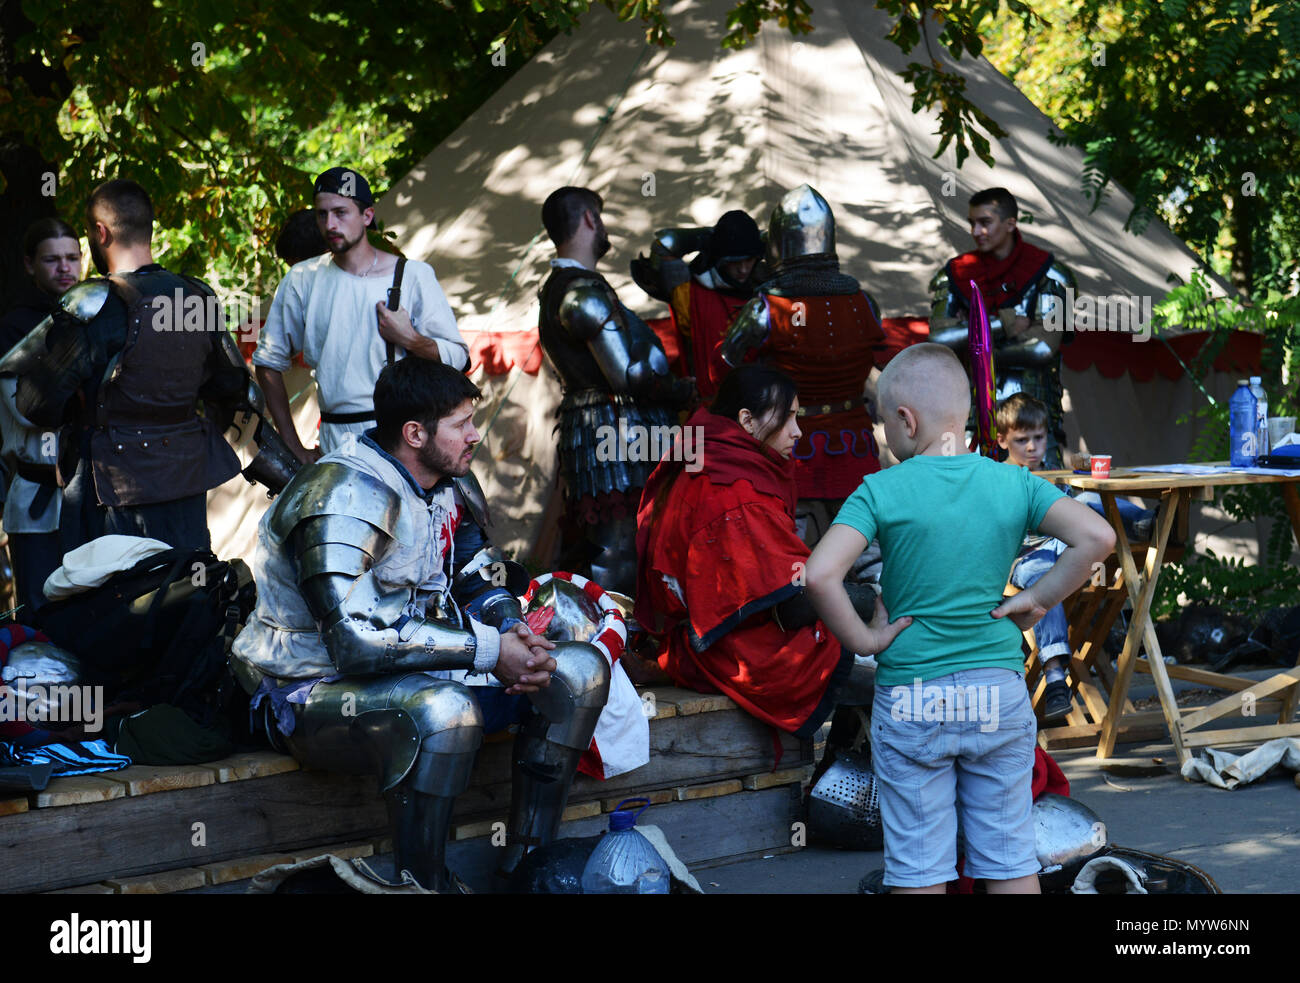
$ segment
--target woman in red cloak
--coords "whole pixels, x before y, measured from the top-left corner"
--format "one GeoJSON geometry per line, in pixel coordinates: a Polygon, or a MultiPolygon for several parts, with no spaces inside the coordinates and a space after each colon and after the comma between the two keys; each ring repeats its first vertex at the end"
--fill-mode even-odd
{"type": "MultiPolygon", "coordinates": [[[[680,685],[699,692],[723,692],[756,718],[801,737],[814,733],[849,687],[861,688],[861,679],[849,680],[855,661],[813,613],[803,594],[803,569],[810,552],[796,533],[794,513],[797,498],[791,453],[800,435],[795,382],[773,368],[747,364],[725,376],[712,407],[696,411],[686,424],[694,441],[684,440],[656,468],[644,489],[638,514],[638,584],[635,617],[658,643],[658,664],[680,685]],[[694,460],[681,460],[683,447],[695,447],[694,460]]],[[[860,608],[875,613],[870,625],[884,648],[911,620],[902,618],[892,626],[874,592],[865,587],[854,597],[860,608]]]]}

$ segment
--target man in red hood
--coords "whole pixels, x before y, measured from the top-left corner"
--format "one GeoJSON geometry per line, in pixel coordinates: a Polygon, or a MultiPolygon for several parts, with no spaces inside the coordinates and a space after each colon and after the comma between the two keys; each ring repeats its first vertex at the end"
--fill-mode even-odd
{"type": "Polygon", "coordinates": [[[999,401],[1021,391],[1041,401],[1049,407],[1048,443],[1042,466],[1060,469],[1065,441],[1059,347],[1071,334],[1044,330],[1042,321],[1054,305],[1064,303],[1066,288],[1075,288],[1074,276],[1052,254],[1025,241],[1017,228],[1018,203],[1006,188],[991,188],[976,193],[970,200],[969,222],[976,249],[951,259],[931,282],[935,302],[930,320],[930,340],[947,346],[965,358],[972,280],[978,285],[990,315],[994,352],[994,367],[999,401]]]}

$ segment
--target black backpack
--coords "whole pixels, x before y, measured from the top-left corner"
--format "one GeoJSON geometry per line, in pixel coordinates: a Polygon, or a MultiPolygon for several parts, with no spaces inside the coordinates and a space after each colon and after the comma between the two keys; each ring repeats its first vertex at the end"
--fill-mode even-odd
{"type": "Polygon", "coordinates": [[[221,561],[208,550],[181,548],[159,552],[116,574],[100,587],[43,606],[35,615],[36,624],[57,645],[77,655],[83,665],[85,684],[104,686],[106,703],[132,702],[147,706],[166,702],[182,709],[203,727],[218,725],[218,716],[238,716],[239,690],[226,662],[230,644],[254,606],[255,589],[250,572],[242,560],[221,561]]]}

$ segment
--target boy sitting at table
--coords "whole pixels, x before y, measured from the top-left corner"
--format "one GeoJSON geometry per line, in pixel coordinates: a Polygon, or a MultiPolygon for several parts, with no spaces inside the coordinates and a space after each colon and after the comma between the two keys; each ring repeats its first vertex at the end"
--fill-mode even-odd
{"type": "MultiPolygon", "coordinates": [[[[1031,471],[1040,470],[1047,444],[1048,408],[1044,403],[1023,393],[1015,393],[998,404],[995,416],[998,446],[1007,453],[1006,463],[1027,468],[1031,471]]],[[[1068,624],[1063,605],[1057,604],[1050,609],[1034,627],[1035,642],[1045,681],[1042,719],[1045,724],[1059,722],[1067,716],[1072,705],[1069,687],[1066,681],[1066,668],[1071,651],[1068,639],[1068,624]]],[[[1054,565],[1066,546],[1052,537],[1030,534],[1025,537],[1017,562],[1011,573],[1010,583],[1023,590],[1034,584],[1054,565]]],[[[1143,510],[1126,501],[1118,500],[1117,504],[1126,532],[1131,539],[1149,539],[1153,510],[1143,510]]],[[[1104,517],[1104,510],[1099,494],[1089,492],[1073,496],[1078,502],[1088,505],[1104,517]]]]}
{"type": "Polygon", "coordinates": [[[925,343],[909,347],[889,362],[879,380],[878,400],[889,445],[900,464],[864,478],[806,563],[806,589],[824,623],[848,650],[879,652],[870,742],[885,836],[885,882],[897,892],[940,893],[955,874],[958,816],[965,835],[966,875],[986,880],[989,893],[1038,893],[1031,782],[1036,726],[1022,672],[1021,633],[1088,578],[1092,563],[1111,551],[1115,534],[1105,522],[1042,479],[968,452],[962,435],[970,405],[970,386],[957,356],[941,345],[925,343]],[[880,540],[884,604],[893,615],[914,619],[884,650],[853,607],[841,581],[871,539],[880,540]],[[1069,543],[1051,570],[1029,589],[1003,600],[1007,575],[1025,534],[1033,530],[1069,543]]]}

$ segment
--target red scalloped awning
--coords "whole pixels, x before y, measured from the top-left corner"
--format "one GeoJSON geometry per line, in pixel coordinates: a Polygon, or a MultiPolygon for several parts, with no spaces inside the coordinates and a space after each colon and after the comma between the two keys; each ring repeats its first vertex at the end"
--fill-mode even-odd
{"type": "MultiPolygon", "coordinates": [[[[1184,372],[1170,348],[1186,363],[1190,364],[1211,335],[1207,332],[1192,332],[1165,339],[1170,347],[1158,340],[1137,341],[1133,335],[1107,332],[1076,332],[1073,341],[1061,348],[1064,365],[1076,372],[1094,368],[1105,378],[1119,378],[1125,371],[1137,381],[1148,382],[1158,373],[1169,380],[1177,380],[1184,372]]],[[[536,329],[516,332],[465,332],[470,350],[471,372],[483,366],[489,375],[503,375],[517,366],[530,375],[538,372],[544,359],[536,329]]],[[[1216,371],[1248,375],[1261,373],[1262,335],[1234,330],[1212,365],[1216,371]]],[[[929,338],[928,318],[896,317],[881,320],[886,337],[882,365],[907,346],[929,338]]],[[[663,343],[670,363],[677,367],[680,348],[669,317],[647,321],[663,343]]]]}
{"type": "MultiPolygon", "coordinates": [[[[1082,372],[1094,367],[1102,377],[1117,378],[1126,372],[1137,381],[1148,382],[1157,374],[1174,381],[1183,375],[1178,359],[1189,365],[1210,337],[1210,332],[1191,332],[1164,339],[1169,345],[1152,338],[1143,342],[1128,334],[1104,332],[1076,332],[1072,341],[1061,348],[1063,362],[1070,370],[1082,372]]],[[[1235,330],[1213,362],[1215,371],[1245,375],[1260,374],[1262,358],[1262,335],[1235,330]]],[[[928,339],[928,319],[912,318],[886,318],[881,322],[887,337],[887,360],[907,346],[928,339]]]]}
{"type": "Polygon", "coordinates": [[[481,365],[489,375],[504,375],[519,365],[527,374],[534,375],[540,370],[543,359],[543,352],[539,342],[537,329],[508,332],[478,331],[464,333],[469,349],[469,372],[475,372],[481,365]]]}
{"type": "MultiPolygon", "coordinates": [[[[469,347],[470,359],[469,372],[476,372],[481,365],[489,375],[502,375],[519,366],[526,374],[535,375],[540,370],[544,354],[539,342],[537,328],[527,330],[506,332],[476,331],[463,332],[469,347]]],[[[680,371],[677,361],[680,355],[680,346],[670,317],[650,319],[646,322],[656,333],[663,345],[670,364],[675,370],[680,371]]]]}
{"type": "MultiPolygon", "coordinates": [[[[1063,362],[1070,369],[1080,372],[1093,367],[1105,378],[1118,378],[1125,372],[1138,381],[1150,381],[1156,373],[1170,380],[1177,380],[1185,373],[1178,360],[1189,366],[1212,335],[1208,332],[1191,332],[1158,340],[1152,337],[1143,342],[1129,333],[1076,332],[1072,342],[1062,347],[1063,362]]],[[[1249,332],[1233,331],[1212,364],[1215,371],[1245,375],[1259,374],[1261,370],[1263,336],[1249,332]]]]}

